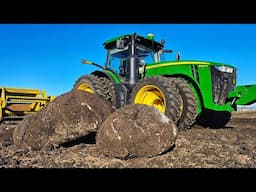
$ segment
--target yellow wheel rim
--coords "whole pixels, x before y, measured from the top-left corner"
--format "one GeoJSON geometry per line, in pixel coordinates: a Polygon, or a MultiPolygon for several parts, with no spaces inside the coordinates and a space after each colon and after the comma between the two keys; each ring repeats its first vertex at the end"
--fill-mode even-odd
{"type": "Polygon", "coordinates": [[[162,91],[157,86],[151,85],[147,85],[143,87],[137,92],[137,93],[135,97],[134,103],[137,104],[143,104],[155,107],[157,109],[161,112],[164,113],[166,109],[166,100],[164,95],[162,91]]]}
{"type": "Polygon", "coordinates": [[[93,88],[89,85],[85,83],[81,84],[80,84],[77,89],[83,91],[90,93],[94,93],[94,92],[93,88]]]}

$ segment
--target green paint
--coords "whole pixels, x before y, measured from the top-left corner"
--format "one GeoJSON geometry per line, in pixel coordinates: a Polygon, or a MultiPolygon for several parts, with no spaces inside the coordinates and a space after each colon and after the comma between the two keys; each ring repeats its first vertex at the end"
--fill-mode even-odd
{"type": "Polygon", "coordinates": [[[118,75],[113,72],[109,70],[104,70],[103,72],[110,76],[114,81],[116,83],[121,83],[121,80],[118,76],[118,75]]]}
{"type": "Polygon", "coordinates": [[[256,84],[252,85],[237,86],[235,90],[229,94],[229,97],[236,97],[239,99],[236,102],[237,105],[249,105],[256,102],[256,84]]]}
{"type": "Polygon", "coordinates": [[[106,45],[114,42],[118,40],[123,38],[128,35],[132,35],[130,34],[125,34],[127,35],[122,35],[108,40],[104,42],[104,45],[106,45]]]}

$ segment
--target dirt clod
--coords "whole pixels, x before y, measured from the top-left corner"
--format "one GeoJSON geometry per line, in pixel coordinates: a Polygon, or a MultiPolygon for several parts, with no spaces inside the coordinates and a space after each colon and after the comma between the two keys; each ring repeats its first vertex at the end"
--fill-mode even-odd
{"type": "Polygon", "coordinates": [[[58,97],[44,108],[38,112],[26,117],[21,123],[19,123],[13,134],[13,140],[15,145],[19,147],[26,147],[33,150],[48,149],[58,146],[63,143],[77,139],[97,130],[99,126],[105,119],[108,116],[114,111],[110,103],[96,94],[90,94],[80,91],[72,91],[58,97]]]}
{"type": "Polygon", "coordinates": [[[166,116],[154,108],[145,105],[141,105],[131,104],[116,111],[109,116],[103,123],[100,127],[97,134],[96,141],[96,145],[99,151],[104,154],[111,157],[123,158],[136,157],[152,157],[161,154],[169,149],[174,145],[176,137],[177,129],[176,125],[166,116]]]}

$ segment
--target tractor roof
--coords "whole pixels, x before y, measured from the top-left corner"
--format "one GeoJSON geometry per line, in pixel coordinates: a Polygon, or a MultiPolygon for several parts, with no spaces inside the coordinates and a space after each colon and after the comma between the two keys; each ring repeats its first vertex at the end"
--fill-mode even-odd
{"type": "MultiPolygon", "coordinates": [[[[137,36],[135,43],[146,47],[149,48],[153,49],[153,50],[157,51],[163,48],[163,44],[162,44],[158,42],[153,40],[154,39],[149,39],[149,38],[138,35],[137,36]]],[[[132,35],[133,34],[127,34],[125,35],[119,36],[111,39],[105,42],[104,43],[103,45],[105,49],[112,49],[116,47],[116,41],[122,39],[128,40],[131,39],[132,35]]],[[[128,43],[130,41],[127,41],[127,45],[128,43]]]]}

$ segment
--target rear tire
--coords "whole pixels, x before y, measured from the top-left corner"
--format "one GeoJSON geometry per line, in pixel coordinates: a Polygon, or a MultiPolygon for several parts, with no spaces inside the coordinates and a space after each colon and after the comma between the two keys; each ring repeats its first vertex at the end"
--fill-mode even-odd
{"type": "Polygon", "coordinates": [[[76,82],[74,86],[74,89],[76,89],[91,93],[96,93],[101,96],[105,98],[107,100],[112,103],[113,107],[115,105],[116,101],[116,96],[115,92],[114,85],[110,80],[104,77],[99,77],[95,75],[83,75],[85,76],[81,76],[76,82]]]}
{"type": "Polygon", "coordinates": [[[105,77],[99,77],[100,82],[103,84],[104,91],[104,95],[105,99],[106,99],[111,102],[114,107],[116,104],[116,94],[114,84],[113,82],[105,77]]]}
{"type": "Polygon", "coordinates": [[[172,78],[171,78],[179,92],[180,96],[181,94],[182,102],[181,109],[182,113],[177,125],[179,130],[185,129],[189,129],[194,123],[196,119],[197,115],[197,103],[196,98],[188,83],[186,83],[184,79],[172,78]]]}
{"type": "Polygon", "coordinates": [[[104,98],[108,98],[105,92],[104,85],[97,76],[93,75],[84,75],[79,78],[74,85],[74,88],[72,89],[84,91],[90,93],[97,93],[99,95],[103,96],[104,98]]]}
{"type": "Polygon", "coordinates": [[[164,113],[169,117],[177,124],[181,114],[180,107],[181,103],[181,99],[179,94],[178,91],[173,83],[168,78],[160,76],[150,76],[152,77],[147,77],[141,80],[136,84],[131,93],[129,101],[131,103],[139,104],[143,104],[155,107],[156,108],[160,111],[164,113]]]}

